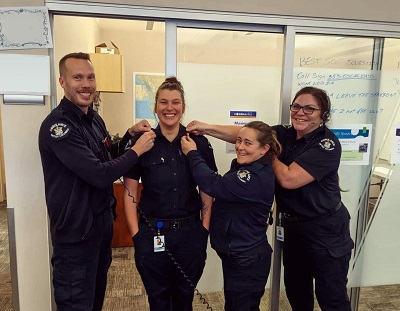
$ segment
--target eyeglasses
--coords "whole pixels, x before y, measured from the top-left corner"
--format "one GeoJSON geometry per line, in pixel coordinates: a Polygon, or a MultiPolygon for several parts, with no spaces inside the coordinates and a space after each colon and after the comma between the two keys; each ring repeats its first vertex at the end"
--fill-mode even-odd
{"type": "Polygon", "coordinates": [[[293,112],[299,112],[301,108],[302,110],[303,108],[303,113],[306,115],[312,115],[315,110],[322,110],[321,108],[317,108],[310,106],[301,106],[298,104],[295,103],[290,105],[290,110],[293,112]]]}

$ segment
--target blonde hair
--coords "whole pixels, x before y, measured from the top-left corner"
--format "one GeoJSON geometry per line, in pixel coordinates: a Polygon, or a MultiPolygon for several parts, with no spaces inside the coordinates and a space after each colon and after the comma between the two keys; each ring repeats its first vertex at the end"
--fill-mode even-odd
{"type": "Polygon", "coordinates": [[[171,90],[169,91],[177,90],[181,95],[183,107],[183,113],[185,110],[186,105],[185,102],[185,93],[183,87],[181,83],[176,77],[172,76],[171,77],[167,77],[164,81],[159,87],[156,93],[155,99],[154,112],[156,112],[157,104],[158,99],[160,91],[165,90],[171,90]]]}

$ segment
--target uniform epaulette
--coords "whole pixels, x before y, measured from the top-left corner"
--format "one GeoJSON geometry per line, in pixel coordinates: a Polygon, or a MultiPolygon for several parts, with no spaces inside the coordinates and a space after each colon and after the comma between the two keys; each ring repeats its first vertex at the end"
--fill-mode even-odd
{"type": "Polygon", "coordinates": [[[57,107],[54,109],[53,110],[51,114],[54,117],[62,117],[64,116],[66,111],[64,109],[57,107]]]}

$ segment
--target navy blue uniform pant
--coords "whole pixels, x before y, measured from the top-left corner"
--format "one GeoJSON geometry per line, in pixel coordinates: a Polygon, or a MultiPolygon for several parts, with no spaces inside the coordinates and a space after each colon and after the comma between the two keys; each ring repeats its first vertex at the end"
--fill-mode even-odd
{"type": "Polygon", "coordinates": [[[349,216],[346,208],[342,207],[336,214],[312,221],[299,221],[291,222],[286,219],[284,223],[285,231],[285,238],[283,250],[284,279],[287,296],[293,311],[312,311],[314,306],[314,286],[313,282],[315,279],[315,294],[320,308],[324,311],[350,311],[351,309],[346,287],[350,256],[353,245],[349,232],[349,216]]]}
{"type": "Polygon", "coordinates": [[[201,221],[190,226],[181,228],[177,230],[161,230],[161,234],[165,236],[165,247],[171,252],[154,252],[154,232],[146,224],[139,224],[139,231],[133,238],[135,250],[135,260],[137,269],[141,277],[148,296],[149,305],[151,311],[191,311],[194,293],[194,289],[198,282],[202,274],[205,264],[208,235],[208,231],[203,227],[201,221]]]}
{"type": "Polygon", "coordinates": [[[217,253],[222,261],[224,285],[225,307],[225,311],[259,311],[260,301],[264,293],[267,280],[269,275],[271,263],[271,257],[272,249],[266,240],[264,243],[250,250],[242,252],[232,252],[229,254],[217,253]]]}
{"type": "Polygon", "coordinates": [[[107,277],[107,273],[111,263],[112,257],[112,253],[111,244],[113,232],[112,218],[111,211],[108,211],[102,215],[98,216],[94,219],[92,227],[89,232],[81,242],[72,244],[62,243],[53,243],[53,254],[52,259],[54,296],[57,307],[57,311],[100,311],[102,308],[106,289],[107,277]]]}

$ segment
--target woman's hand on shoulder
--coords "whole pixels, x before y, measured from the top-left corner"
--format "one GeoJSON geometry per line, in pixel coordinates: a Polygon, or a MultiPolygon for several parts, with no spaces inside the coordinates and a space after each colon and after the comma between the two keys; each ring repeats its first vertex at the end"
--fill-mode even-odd
{"type": "Polygon", "coordinates": [[[182,151],[186,156],[190,151],[194,150],[197,150],[197,146],[193,139],[187,134],[186,136],[182,136],[181,141],[181,147],[182,151]]]}
{"type": "Polygon", "coordinates": [[[196,135],[206,135],[207,133],[207,129],[209,125],[209,124],[195,120],[189,122],[186,128],[187,132],[192,133],[196,135]]]}

